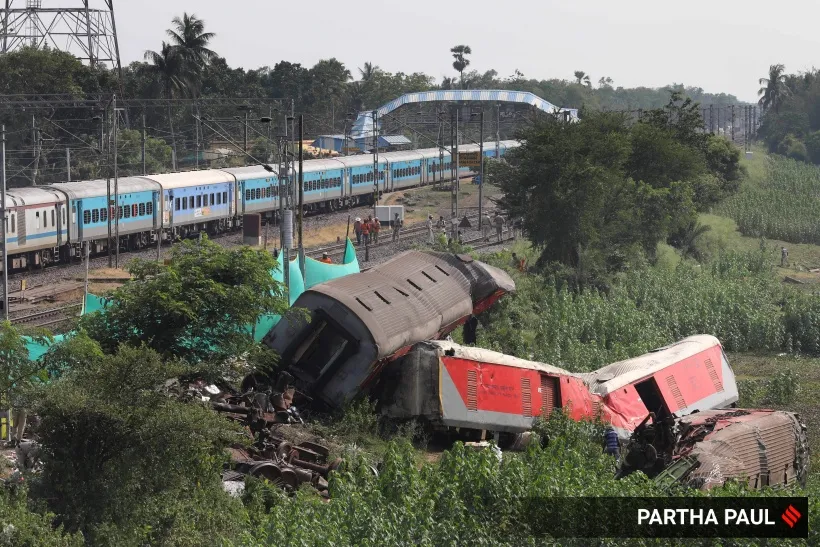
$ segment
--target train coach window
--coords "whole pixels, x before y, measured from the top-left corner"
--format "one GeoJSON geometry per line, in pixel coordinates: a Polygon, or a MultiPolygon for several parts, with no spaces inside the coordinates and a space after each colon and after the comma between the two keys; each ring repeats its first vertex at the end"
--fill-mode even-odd
{"type": "Polygon", "coordinates": [[[91,222],[95,223],[99,222],[99,209],[95,209],[93,210],[92,211],[92,218],[91,222]]]}
{"type": "Polygon", "coordinates": [[[223,192],[222,195],[222,202],[223,204],[227,204],[228,203],[227,196],[227,192],[223,192]]]}
{"type": "Polygon", "coordinates": [[[133,204],[131,207],[131,211],[132,211],[131,215],[135,217],[138,216],[139,209],[137,204],[133,204]]]}
{"type": "Polygon", "coordinates": [[[153,213],[153,202],[147,202],[146,205],[146,214],[148,215],[152,215],[153,213]]]}
{"type": "Polygon", "coordinates": [[[118,219],[122,219],[123,217],[123,207],[121,206],[117,206],[117,217],[118,219]]]}
{"type": "Polygon", "coordinates": [[[208,201],[208,194],[204,194],[203,197],[202,207],[208,207],[209,202],[208,201]]]}
{"type": "Polygon", "coordinates": [[[145,216],[146,212],[146,207],[145,203],[140,203],[138,207],[139,216],[145,216]]]}
{"type": "MultiPolygon", "coordinates": [[[[87,210],[86,209],[83,213],[83,223],[86,224],[90,224],[91,222],[91,211],[87,210]]],[[[39,217],[39,212],[38,215],[39,217]]]]}
{"type": "Polygon", "coordinates": [[[246,201],[250,201],[251,197],[251,190],[246,190],[245,193],[245,199],[246,201]]]}
{"type": "Polygon", "coordinates": [[[197,195],[196,198],[196,207],[198,208],[202,207],[202,195],[197,195]]]}
{"type": "Polygon", "coordinates": [[[175,198],[175,210],[178,211],[180,210],[180,198],[175,198]]]}
{"type": "Polygon", "coordinates": [[[125,206],[124,211],[124,217],[126,218],[130,218],[131,214],[131,207],[127,206],[125,206]]]}
{"type": "Polygon", "coordinates": [[[51,217],[52,227],[56,226],[55,218],[56,216],[55,210],[52,210],[51,213],[51,217]]]}
{"type": "Polygon", "coordinates": [[[216,194],[212,193],[210,195],[210,202],[209,202],[212,207],[215,203],[214,197],[215,195],[216,194]]]}
{"type": "Polygon", "coordinates": [[[106,208],[103,208],[99,209],[99,217],[101,222],[106,222],[108,219],[108,211],[106,208]]]}

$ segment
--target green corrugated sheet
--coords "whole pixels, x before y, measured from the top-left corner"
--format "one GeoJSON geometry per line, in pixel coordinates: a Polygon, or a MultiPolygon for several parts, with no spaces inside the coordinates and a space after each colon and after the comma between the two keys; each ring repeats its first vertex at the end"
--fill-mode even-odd
{"type": "MultiPolygon", "coordinates": [[[[344,264],[326,264],[311,258],[305,258],[305,282],[303,282],[297,260],[292,260],[289,265],[290,287],[289,302],[291,306],[306,289],[333,279],[360,272],[360,268],[352,242],[348,238],[344,264]]],[[[253,330],[254,339],[258,342],[279,322],[280,316],[271,314],[261,317],[253,330]]],[[[103,310],[106,305],[104,298],[88,293],[83,311],[83,315],[103,310]]],[[[30,360],[36,360],[42,357],[47,351],[51,344],[41,344],[34,341],[29,337],[24,337],[27,342],[30,360]]],[[[271,271],[272,277],[281,283],[285,282],[281,267],[271,271]]],[[[65,335],[56,335],[52,343],[58,343],[73,333],[69,333],[65,335]]],[[[251,331],[253,327],[249,326],[247,330],[251,331]]]]}

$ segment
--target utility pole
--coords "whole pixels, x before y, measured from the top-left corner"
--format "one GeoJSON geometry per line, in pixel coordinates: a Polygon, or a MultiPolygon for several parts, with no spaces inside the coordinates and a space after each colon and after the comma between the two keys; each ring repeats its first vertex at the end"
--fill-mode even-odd
{"type": "Polygon", "coordinates": [[[118,268],[119,246],[120,248],[119,233],[119,206],[118,183],[118,116],[116,104],[116,95],[114,95],[112,99],[112,107],[114,118],[114,136],[113,134],[114,141],[113,145],[114,157],[114,187],[115,203],[117,206],[117,214],[115,218],[115,268],[118,268]]]}
{"type": "Polygon", "coordinates": [[[459,107],[456,108],[455,127],[455,177],[453,183],[453,198],[455,216],[458,217],[459,208],[458,205],[458,196],[460,177],[459,153],[458,149],[459,143],[459,118],[461,113],[459,107]]]}
{"type": "Polygon", "coordinates": [[[303,219],[304,197],[303,157],[303,120],[304,116],[300,114],[299,119],[299,180],[298,189],[299,193],[298,228],[298,253],[299,265],[304,283],[305,277],[305,260],[303,242],[303,219]]]}
{"type": "Polygon", "coordinates": [[[34,148],[33,156],[34,156],[32,179],[32,185],[36,186],[39,173],[40,153],[40,139],[39,130],[36,126],[36,119],[34,115],[32,117],[32,136],[34,148]]]}
{"type": "Polygon", "coordinates": [[[67,182],[71,182],[71,165],[70,148],[66,146],[66,164],[67,182]]]}
{"type": "Polygon", "coordinates": [[[378,145],[377,122],[377,111],[373,110],[371,114],[373,126],[373,145],[374,149],[373,164],[374,194],[373,196],[374,218],[376,215],[376,207],[378,204],[379,180],[378,163],[378,145]]]}
{"type": "MultiPolygon", "coordinates": [[[[480,170],[479,193],[479,209],[478,213],[479,219],[479,231],[481,231],[482,225],[483,199],[483,186],[485,182],[484,173],[484,157],[483,153],[484,149],[484,111],[482,107],[480,114],[480,137],[479,141],[480,145],[480,170]]],[[[497,141],[495,146],[498,146],[497,141]]]]}
{"type": "Polygon", "coordinates": [[[243,149],[246,153],[248,150],[248,127],[249,117],[249,113],[246,109],[245,113],[244,134],[244,147],[243,149]]]}
{"type": "Polygon", "coordinates": [[[4,318],[7,322],[9,315],[8,278],[8,266],[6,225],[7,221],[6,200],[6,137],[5,124],[0,127],[0,205],[2,208],[2,227],[0,227],[0,232],[2,232],[2,262],[3,284],[3,308],[4,318]]]}
{"type": "MultiPolygon", "coordinates": [[[[113,267],[112,230],[112,222],[114,222],[114,218],[118,213],[118,208],[112,199],[111,186],[111,169],[110,156],[111,152],[110,139],[110,133],[109,136],[100,142],[102,147],[105,142],[105,163],[106,169],[107,191],[108,214],[107,219],[108,239],[107,243],[108,265],[109,268],[113,267]]],[[[101,135],[105,135],[104,130],[107,123],[108,108],[107,105],[102,115],[102,126],[101,135]]],[[[78,215],[81,213],[78,210],[78,215]]]]}
{"type": "Polygon", "coordinates": [[[143,175],[147,175],[146,160],[146,117],[144,113],[142,115],[142,126],[141,147],[141,151],[142,171],[143,175]]]}
{"type": "MultiPolygon", "coordinates": [[[[496,159],[500,159],[500,103],[496,103],[496,153],[495,155],[496,159]]],[[[482,181],[483,184],[483,178],[482,181]]]]}

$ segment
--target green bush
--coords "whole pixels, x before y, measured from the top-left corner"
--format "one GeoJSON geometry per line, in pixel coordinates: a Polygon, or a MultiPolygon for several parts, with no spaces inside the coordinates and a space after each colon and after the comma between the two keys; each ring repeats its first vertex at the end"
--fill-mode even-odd
{"type": "Polygon", "coordinates": [[[808,154],[806,146],[800,139],[790,133],[777,145],[777,152],[780,154],[799,161],[806,161],[808,158],[808,154]]]}
{"type": "Polygon", "coordinates": [[[27,505],[27,493],[24,487],[14,491],[0,486],[0,547],[61,547],[80,546],[84,544],[82,536],[75,534],[65,533],[62,527],[54,527],[55,515],[48,513],[40,514],[30,510],[27,505]]]}
{"type": "Polygon", "coordinates": [[[42,421],[38,431],[43,448],[43,471],[34,484],[33,493],[46,501],[69,531],[81,530],[97,544],[164,543],[196,545],[229,536],[238,524],[242,506],[235,504],[236,514],[231,511],[231,500],[221,488],[220,475],[227,445],[242,441],[241,430],[207,407],[182,402],[163,393],[161,389],[166,379],[188,372],[190,368],[174,362],[163,362],[154,351],[123,346],[116,355],[104,357],[66,374],[41,390],[36,410],[42,421]]]}

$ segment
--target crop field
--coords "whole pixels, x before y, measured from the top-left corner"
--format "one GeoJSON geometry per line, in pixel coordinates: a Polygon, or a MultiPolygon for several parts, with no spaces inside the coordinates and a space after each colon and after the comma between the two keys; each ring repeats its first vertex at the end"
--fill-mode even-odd
{"type": "MultiPolygon", "coordinates": [[[[634,268],[613,284],[608,294],[592,290],[575,293],[561,287],[555,280],[537,275],[516,275],[517,293],[504,300],[481,321],[485,328],[479,331],[479,346],[579,371],[588,371],[608,363],[631,357],[694,334],[705,333],[717,336],[729,352],[782,352],[820,356],[820,300],[815,295],[778,282],[773,273],[767,253],[723,251],[709,263],[703,265],[687,261],[671,267],[642,265],[634,268]]],[[[502,267],[508,259],[500,254],[494,260],[502,267]]]]}
{"type": "Polygon", "coordinates": [[[715,213],[735,219],[741,233],[748,236],[782,240],[787,242],[820,244],[820,168],[813,165],[778,156],[755,158],[754,163],[764,162],[763,168],[750,169],[750,176],[738,194],[729,198],[716,208],[715,213]]]}

